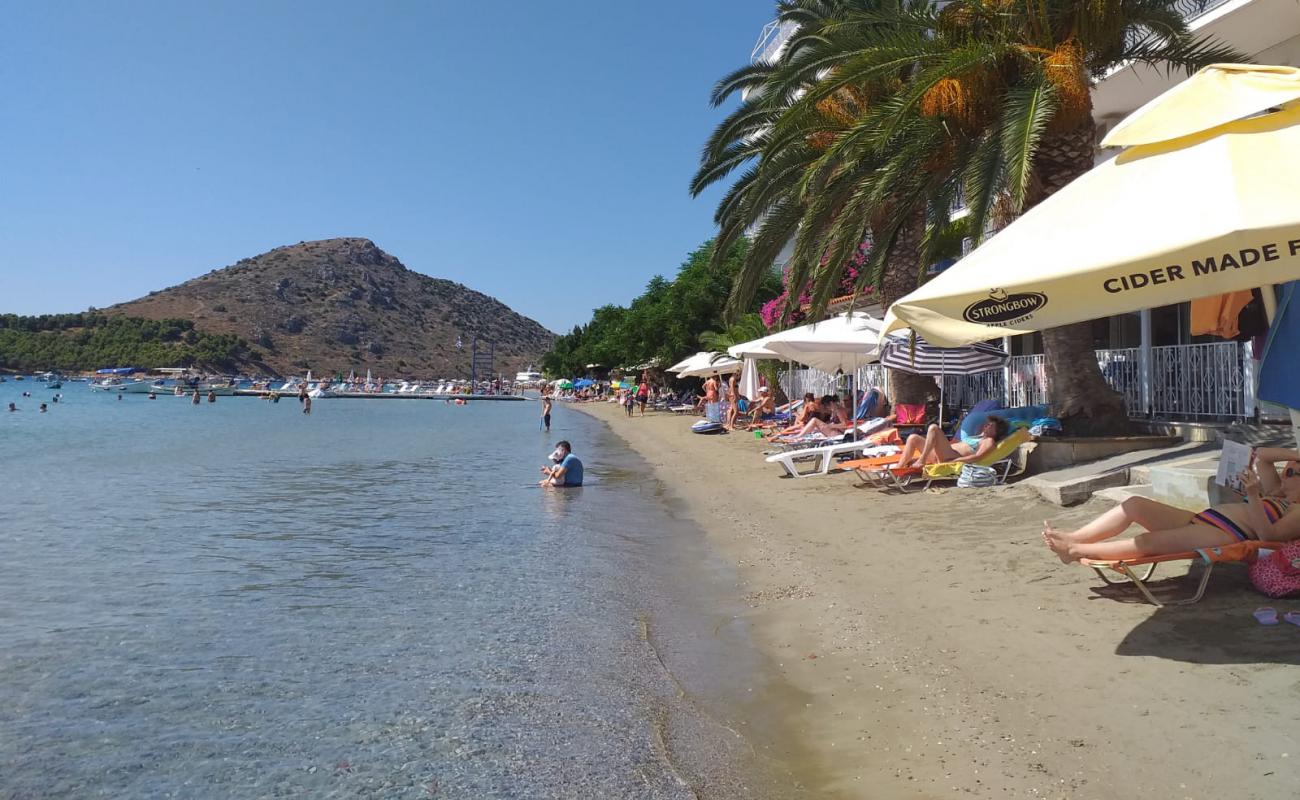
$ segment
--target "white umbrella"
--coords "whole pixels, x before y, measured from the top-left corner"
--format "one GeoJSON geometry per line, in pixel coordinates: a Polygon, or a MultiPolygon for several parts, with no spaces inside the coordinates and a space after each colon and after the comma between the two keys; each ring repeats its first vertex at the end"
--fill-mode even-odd
{"type": "Polygon", "coordinates": [[[851,314],[837,315],[822,321],[780,332],[767,337],[763,346],[783,357],[829,373],[854,372],[859,365],[877,360],[880,350],[880,336],[882,321],[862,312],[852,312],[851,314]]]}
{"type": "Polygon", "coordinates": [[[783,359],[780,354],[766,347],[767,342],[772,337],[771,335],[729,347],[727,353],[734,358],[757,359],[783,359]]]}
{"type": "Polygon", "coordinates": [[[745,358],[739,381],[738,388],[740,395],[752,401],[756,399],[759,393],[759,376],[755,358],[745,358]]]}
{"type": "Polygon", "coordinates": [[[698,358],[708,354],[701,352],[697,353],[667,368],[665,371],[671,373],[679,373],[684,370],[689,369],[695,364],[698,358]]]}
{"type": "Polygon", "coordinates": [[[691,358],[687,367],[677,373],[679,378],[690,377],[702,377],[739,371],[742,367],[742,362],[720,353],[702,352],[691,358]]]}

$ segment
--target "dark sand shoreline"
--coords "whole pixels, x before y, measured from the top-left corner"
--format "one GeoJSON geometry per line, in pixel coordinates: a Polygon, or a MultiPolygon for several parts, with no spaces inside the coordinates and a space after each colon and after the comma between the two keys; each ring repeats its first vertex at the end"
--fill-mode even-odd
{"type": "Polygon", "coordinates": [[[786,480],[760,457],[763,443],[742,435],[703,437],[689,433],[689,418],[660,414],[629,420],[612,404],[560,405],[601,419],[646,460],[739,573],[755,640],[808,703],[792,720],[821,793],[865,798],[928,797],[1289,797],[1300,782],[1300,717],[1294,711],[1300,684],[1300,630],[1256,625],[1249,613],[1264,600],[1249,590],[1241,569],[1217,573],[1205,600],[1195,606],[1158,609],[1101,586],[1090,570],[1060,565],[1037,537],[1044,517],[1072,525],[1104,508],[1099,502],[1064,511],[1012,487],[893,496],[860,487],[852,475],[786,480]]]}

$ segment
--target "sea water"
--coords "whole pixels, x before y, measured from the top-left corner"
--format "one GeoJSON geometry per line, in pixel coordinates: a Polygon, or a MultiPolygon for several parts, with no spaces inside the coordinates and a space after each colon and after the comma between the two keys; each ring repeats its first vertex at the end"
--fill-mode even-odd
{"type": "Polygon", "coordinates": [[[780,797],[793,788],[778,716],[790,699],[749,643],[729,570],[703,546],[700,531],[676,521],[675,508],[641,462],[594,420],[558,405],[552,433],[540,432],[538,403],[474,402],[465,407],[424,400],[318,400],[306,416],[297,401],[226,397],[194,406],[187,397],[99,394],[77,382],[63,385],[64,401],[36,410],[55,393],[37,382],[0,383],[0,409],[15,401],[21,410],[0,420],[0,797],[551,797],[599,798],[780,797]],[[537,489],[538,467],[562,437],[586,463],[587,487],[560,491],[537,489]]]}

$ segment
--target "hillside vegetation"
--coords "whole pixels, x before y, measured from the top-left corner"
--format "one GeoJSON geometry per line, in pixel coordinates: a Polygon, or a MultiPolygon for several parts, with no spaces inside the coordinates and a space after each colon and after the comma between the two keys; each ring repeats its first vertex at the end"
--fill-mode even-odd
{"type": "Polygon", "coordinates": [[[27,372],[53,370],[71,372],[114,366],[151,368],[183,366],[231,372],[254,364],[262,355],[240,337],[230,334],[214,334],[197,330],[191,321],[179,319],[151,320],[88,312],[82,313],[35,316],[0,315],[0,369],[27,372]]]}

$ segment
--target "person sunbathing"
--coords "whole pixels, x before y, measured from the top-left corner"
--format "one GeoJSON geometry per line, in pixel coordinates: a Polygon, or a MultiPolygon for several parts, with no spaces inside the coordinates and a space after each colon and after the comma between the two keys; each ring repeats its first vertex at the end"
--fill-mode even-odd
{"type": "Polygon", "coordinates": [[[1010,427],[1005,419],[990,415],[980,428],[977,436],[965,440],[960,436],[950,442],[937,424],[930,425],[924,438],[918,434],[911,434],[905,442],[898,461],[899,467],[919,467],[932,463],[959,462],[972,462],[981,458],[993,449],[999,441],[1008,435],[1010,427]]]}
{"type": "Polygon", "coordinates": [[[821,412],[817,399],[812,393],[806,393],[803,397],[803,403],[796,414],[792,424],[784,428],[774,431],[775,436],[785,436],[798,433],[812,419],[818,416],[821,412]]]}
{"type": "Polygon", "coordinates": [[[1042,533],[1044,541],[1063,563],[1071,563],[1083,558],[1102,560],[1130,559],[1178,553],[1250,540],[1286,542],[1300,538],[1300,452],[1277,448],[1262,448],[1255,452],[1255,465],[1240,474],[1247,501],[1220,504],[1195,513],[1140,496],[1131,497],[1075,531],[1058,531],[1046,520],[1042,533]],[[1147,530],[1131,539],[1117,540],[1134,522],[1147,530]],[[1280,462],[1287,462],[1280,477],[1275,465],[1280,462]]]}
{"type": "Polygon", "coordinates": [[[842,435],[850,426],[848,419],[849,413],[836,395],[826,395],[819,402],[820,411],[814,413],[804,426],[794,433],[790,438],[799,438],[819,434],[828,437],[842,435]]]}

